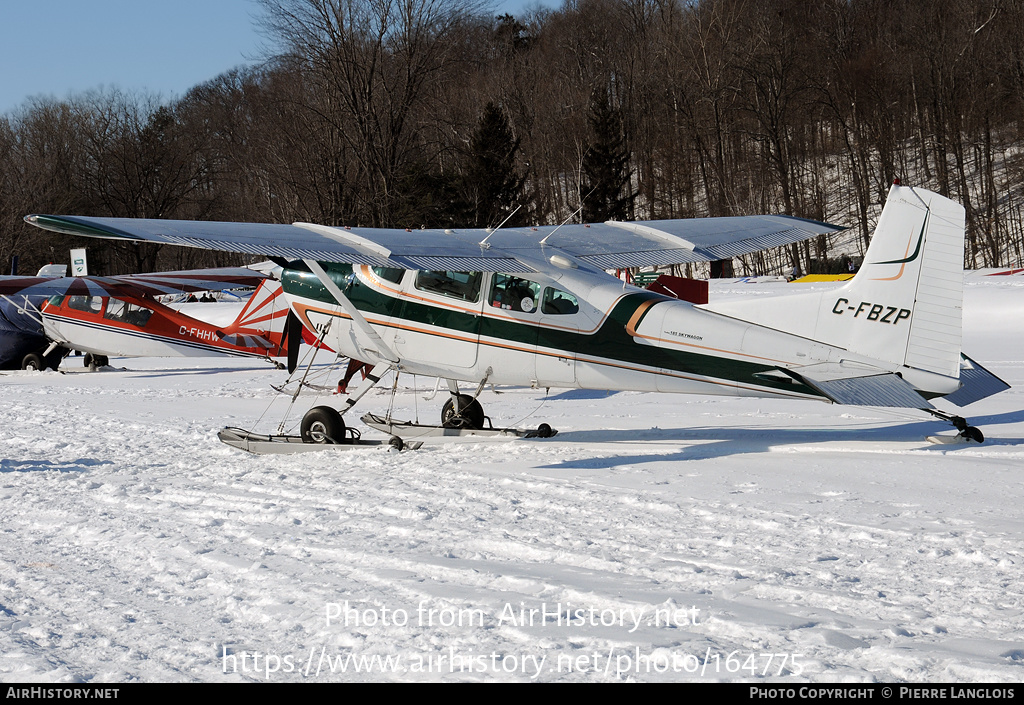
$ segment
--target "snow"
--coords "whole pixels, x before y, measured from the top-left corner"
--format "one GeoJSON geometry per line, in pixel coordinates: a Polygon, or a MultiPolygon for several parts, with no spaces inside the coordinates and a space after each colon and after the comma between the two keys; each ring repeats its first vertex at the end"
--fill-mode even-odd
{"type": "MultiPolygon", "coordinates": [[[[0,386],[6,429],[0,465],[0,681],[65,683],[188,681],[749,681],[769,683],[864,682],[1018,682],[1024,678],[1024,514],[1024,319],[1024,278],[973,276],[965,288],[965,351],[1015,387],[963,410],[988,438],[984,445],[930,445],[924,437],[953,430],[925,415],[813,403],[631,393],[567,392],[504,388],[482,394],[485,411],[498,422],[529,427],[545,421],[560,430],[556,438],[440,444],[398,453],[379,447],[275,456],[252,456],[220,444],[215,430],[235,425],[273,433],[289,401],[270,388],[286,374],[258,361],[229,359],[114,359],[112,367],[92,374],[68,357],[64,372],[4,372],[0,386]]],[[[401,378],[395,414],[433,422],[443,397],[425,401],[434,380],[401,378]]],[[[713,283],[712,298],[796,291],[794,284],[713,283]]],[[[385,412],[391,395],[375,390],[359,410],[385,412]]],[[[289,416],[293,422],[320,399],[303,393],[289,416]]]]}

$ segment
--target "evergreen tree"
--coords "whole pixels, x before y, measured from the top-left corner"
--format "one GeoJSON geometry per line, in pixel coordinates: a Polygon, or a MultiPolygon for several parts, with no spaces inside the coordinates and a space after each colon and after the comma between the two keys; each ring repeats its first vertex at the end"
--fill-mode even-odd
{"type": "MultiPolygon", "coordinates": [[[[515,163],[520,141],[514,137],[504,112],[492,102],[488,102],[484,110],[477,128],[471,139],[468,167],[466,171],[466,192],[469,212],[468,217],[474,227],[496,227],[522,202],[524,178],[517,173],[515,163]]],[[[521,209],[508,224],[519,225],[526,215],[521,209]]]]}
{"type": "Polygon", "coordinates": [[[602,222],[608,220],[627,220],[632,217],[633,205],[637,192],[632,189],[632,172],[629,166],[631,154],[622,132],[620,111],[611,107],[606,90],[596,89],[592,95],[590,114],[587,118],[594,137],[584,155],[582,163],[582,190],[583,202],[582,217],[584,222],[602,222]]]}

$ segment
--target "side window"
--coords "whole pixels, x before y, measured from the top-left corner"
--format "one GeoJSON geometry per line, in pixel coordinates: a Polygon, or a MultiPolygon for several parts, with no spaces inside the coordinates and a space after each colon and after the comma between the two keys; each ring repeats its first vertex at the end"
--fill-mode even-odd
{"type": "Polygon", "coordinates": [[[576,314],[579,310],[579,306],[577,298],[569,293],[553,287],[549,287],[545,289],[542,309],[543,314],[551,315],[576,314]]]}
{"type": "Polygon", "coordinates": [[[103,301],[102,297],[96,296],[72,296],[67,298],[66,303],[67,307],[72,309],[89,313],[100,313],[103,309],[103,301]]]}
{"type": "Polygon", "coordinates": [[[111,299],[108,304],[107,310],[104,314],[104,318],[125,323],[139,327],[144,327],[148,321],[153,312],[152,310],[144,307],[133,304],[117,299],[111,299]]]}
{"type": "Polygon", "coordinates": [[[463,272],[426,270],[418,272],[415,284],[417,289],[473,303],[478,302],[482,276],[480,272],[463,272]]]}
{"type": "Polygon", "coordinates": [[[514,275],[495,274],[490,294],[489,301],[492,307],[520,312],[531,313],[536,312],[540,289],[540,284],[514,275]]]}
{"type": "Polygon", "coordinates": [[[372,267],[371,269],[377,278],[394,283],[400,283],[406,270],[398,268],[372,267]]]}

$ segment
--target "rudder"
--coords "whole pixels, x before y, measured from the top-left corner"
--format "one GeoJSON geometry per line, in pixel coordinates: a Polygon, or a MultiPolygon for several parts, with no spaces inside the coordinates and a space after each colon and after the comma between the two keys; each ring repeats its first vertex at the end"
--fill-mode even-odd
{"type": "Polygon", "coordinates": [[[930,191],[893,185],[862,266],[855,278],[837,292],[830,316],[820,322],[826,329],[823,337],[852,351],[878,359],[955,378],[958,374],[962,333],[963,269],[965,211],[961,205],[930,191]]]}

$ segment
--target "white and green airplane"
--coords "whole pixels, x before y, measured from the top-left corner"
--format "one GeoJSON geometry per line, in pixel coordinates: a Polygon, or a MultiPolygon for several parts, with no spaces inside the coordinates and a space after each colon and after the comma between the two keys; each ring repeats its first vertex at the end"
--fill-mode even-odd
{"type": "Polygon", "coordinates": [[[625,284],[605,270],[724,259],[841,230],[836,226],[784,216],[765,216],[587,224],[489,230],[421,230],[127,219],[34,215],[24,218],[32,225],[62,233],[232,251],[289,260],[281,281],[293,313],[334,351],[375,364],[367,382],[345,401],[341,414],[328,407],[314,407],[303,421],[303,439],[328,442],[345,436],[342,416],[388,369],[446,379],[452,394],[442,414],[442,426],[478,430],[486,419],[476,397],[459,393],[457,383],[490,384],[605,390],[628,390],[799,399],[854,405],[922,409],[957,426],[962,440],[983,441],[983,434],[959,416],[932,407],[936,397],[961,407],[1009,387],[961,352],[963,265],[965,218],[962,206],[933,192],[894,184],[862,266],[854,278],[835,290],[698,305],[625,284]]]}

